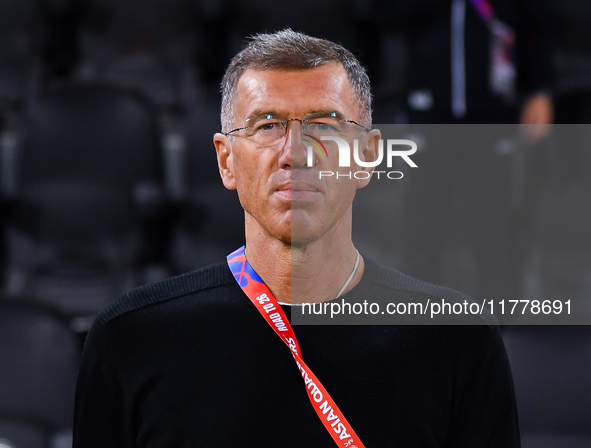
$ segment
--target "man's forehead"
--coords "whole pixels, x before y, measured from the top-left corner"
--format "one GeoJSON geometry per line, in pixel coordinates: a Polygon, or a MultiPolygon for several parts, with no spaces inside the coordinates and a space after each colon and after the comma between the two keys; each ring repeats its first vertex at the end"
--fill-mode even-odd
{"type": "Polygon", "coordinates": [[[356,101],[353,89],[345,69],[339,64],[327,64],[316,68],[301,70],[270,70],[247,69],[238,80],[236,100],[236,118],[246,118],[253,113],[268,110],[285,117],[305,114],[316,111],[335,111],[342,115],[352,114],[356,107],[356,101]]]}

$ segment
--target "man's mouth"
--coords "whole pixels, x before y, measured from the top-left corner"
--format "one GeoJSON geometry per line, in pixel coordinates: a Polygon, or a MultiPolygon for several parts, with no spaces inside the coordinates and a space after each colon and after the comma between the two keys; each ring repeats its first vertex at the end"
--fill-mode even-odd
{"type": "Polygon", "coordinates": [[[304,182],[287,182],[282,184],[276,189],[275,194],[284,199],[289,200],[307,200],[311,199],[316,195],[320,194],[319,188],[310,183],[304,182]]]}

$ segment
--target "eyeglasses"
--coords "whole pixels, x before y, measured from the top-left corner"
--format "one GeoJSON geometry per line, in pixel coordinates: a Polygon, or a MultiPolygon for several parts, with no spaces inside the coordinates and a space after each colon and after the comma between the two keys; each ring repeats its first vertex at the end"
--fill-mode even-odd
{"type": "Polygon", "coordinates": [[[328,136],[347,137],[360,128],[369,133],[370,129],[352,120],[343,119],[339,119],[336,112],[318,115],[312,114],[310,118],[301,119],[295,118],[284,120],[269,113],[247,120],[249,125],[237,128],[223,134],[231,137],[234,133],[245,130],[243,137],[261,146],[272,145],[285,138],[290,123],[296,121],[300,123],[301,127],[302,135],[312,136],[319,139],[323,136],[328,136]]]}

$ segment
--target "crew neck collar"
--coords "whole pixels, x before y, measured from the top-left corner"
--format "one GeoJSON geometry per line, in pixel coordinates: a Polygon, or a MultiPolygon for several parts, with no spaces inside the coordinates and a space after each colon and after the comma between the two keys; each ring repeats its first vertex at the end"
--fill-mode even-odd
{"type": "MultiPolygon", "coordinates": [[[[379,267],[377,263],[370,259],[363,257],[365,265],[363,274],[360,280],[351,290],[337,298],[322,303],[332,303],[338,300],[353,301],[364,295],[374,282],[379,271],[379,267]]],[[[293,306],[300,306],[304,304],[295,304],[280,302],[278,303],[285,308],[289,308],[293,306]]]]}

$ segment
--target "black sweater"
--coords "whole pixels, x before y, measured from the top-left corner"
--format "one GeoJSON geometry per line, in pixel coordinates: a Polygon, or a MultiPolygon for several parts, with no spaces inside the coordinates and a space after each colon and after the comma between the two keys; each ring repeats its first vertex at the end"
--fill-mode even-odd
{"type": "MultiPolygon", "coordinates": [[[[289,351],[237,285],[226,265],[219,264],[156,284],[136,289],[104,310],[91,329],[85,346],[77,391],[74,448],[163,447],[331,447],[335,446],[310,404],[302,378],[289,351]]],[[[466,326],[294,326],[306,362],[327,389],[366,447],[519,447],[519,435],[512,380],[504,347],[497,327],[485,325],[466,326]]],[[[368,300],[387,291],[412,297],[419,281],[399,283],[400,275],[384,275],[394,271],[367,260],[363,280],[345,297],[352,298],[357,294],[368,300]]]]}

